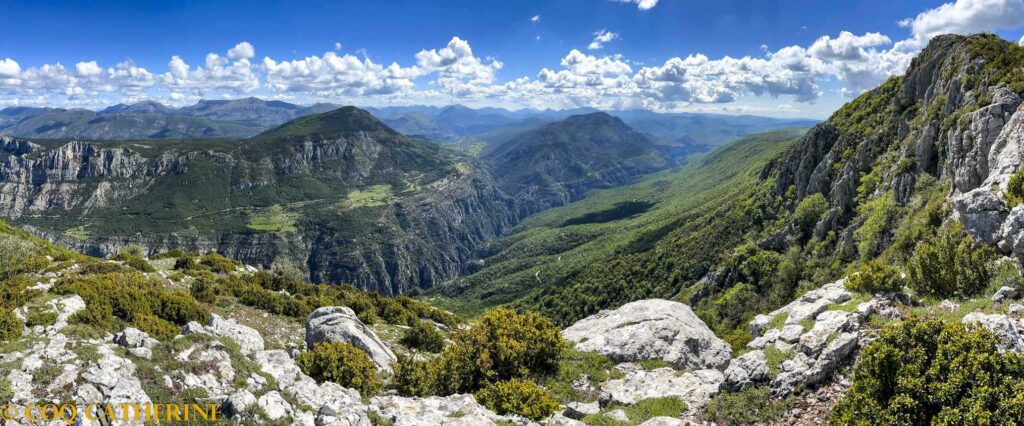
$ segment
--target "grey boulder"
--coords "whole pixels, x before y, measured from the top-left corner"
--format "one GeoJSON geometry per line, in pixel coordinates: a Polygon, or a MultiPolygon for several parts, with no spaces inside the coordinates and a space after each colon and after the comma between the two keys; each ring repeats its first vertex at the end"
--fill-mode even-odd
{"type": "Polygon", "coordinates": [[[390,370],[390,364],[398,359],[395,355],[372,330],[362,323],[351,309],[347,307],[334,306],[332,307],[322,307],[315,310],[309,315],[306,321],[306,332],[305,341],[308,348],[312,348],[316,343],[325,342],[342,342],[349,343],[367,353],[380,370],[390,370]]]}
{"type": "Polygon", "coordinates": [[[563,331],[563,337],[575,343],[577,350],[595,352],[606,355],[619,362],[629,362],[647,360],[662,360],[677,368],[690,369],[724,368],[731,358],[731,346],[716,336],[693,312],[690,308],[682,303],[659,299],[651,299],[628,303],[614,310],[605,310],[577,322],[563,331]]]}

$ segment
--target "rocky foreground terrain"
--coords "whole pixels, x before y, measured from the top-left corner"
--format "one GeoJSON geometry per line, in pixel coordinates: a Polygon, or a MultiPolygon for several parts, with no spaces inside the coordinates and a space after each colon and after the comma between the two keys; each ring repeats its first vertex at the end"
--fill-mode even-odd
{"type": "MultiPolygon", "coordinates": [[[[843,280],[825,285],[768,314],[757,316],[748,326],[754,339],[738,352],[716,336],[684,303],[657,299],[638,301],[588,317],[562,330],[562,335],[576,351],[608,360],[598,381],[586,374],[568,375],[576,400],[561,400],[554,414],[538,420],[498,414],[478,402],[473,394],[420,397],[398,396],[392,389],[370,396],[330,381],[313,380],[295,361],[299,353],[321,342],[346,342],[366,353],[380,377],[390,377],[400,356],[432,356],[407,347],[397,336],[410,327],[379,322],[367,326],[349,306],[322,306],[301,319],[248,306],[254,302],[218,295],[208,315],[168,330],[160,340],[131,325],[111,332],[92,326],[83,316],[100,305],[90,305],[75,291],[90,297],[87,288],[68,291],[67,282],[86,282],[98,272],[111,279],[129,267],[171,290],[197,287],[205,274],[182,269],[181,257],[161,256],[141,262],[136,258],[102,261],[76,256],[7,228],[2,240],[29,250],[39,246],[56,255],[34,263],[43,268],[23,275],[25,302],[12,310],[25,329],[0,348],[0,392],[13,403],[22,406],[39,401],[113,404],[187,402],[216,404],[224,417],[241,424],[379,425],[604,424],[682,425],[708,422],[708,405],[719,404],[722,396],[755,389],[770,389],[771,400],[786,401],[786,412],[770,421],[781,424],[824,424],[831,407],[850,385],[849,368],[860,350],[874,340],[880,328],[913,315],[939,315],[982,326],[999,335],[1002,350],[1024,352],[1024,307],[1014,300],[1024,289],[1005,287],[990,298],[930,305],[905,293],[866,294],[847,290],[843,280]],[[631,409],[653,401],[679,401],[676,412],[655,416],[631,409]]],[[[252,279],[259,271],[230,262],[231,268],[214,268],[222,278],[252,279]]],[[[448,336],[454,329],[434,321],[432,326],[448,336]]],[[[132,424],[115,417],[114,424],[132,424]]],[[[539,381],[553,390],[556,383],[539,381]]]]}

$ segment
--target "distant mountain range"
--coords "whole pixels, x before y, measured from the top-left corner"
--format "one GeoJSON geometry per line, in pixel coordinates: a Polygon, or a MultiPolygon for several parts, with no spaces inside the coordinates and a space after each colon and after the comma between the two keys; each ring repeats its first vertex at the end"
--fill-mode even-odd
{"type": "MultiPolygon", "coordinates": [[[[342,105],[323,103],[305,106],[279,101],[246,98],[233,100],[202,100],[191,106],[176,108],[152,101],[115,105],[99,110],[26,107],[12,107],[0,110],[0,134],[31,138],[109,140],[164,138],[239,138],[252,136],[296,118],[337,109],[342,105]]],[[[399,133],[416,138],[468,147],[497,145],[522,133],[571,116],[599,112],[591,108],[555,110],[485,108],[475,109],[460,105],[440,106],[404,106],[364,108],[399,133]]],[[[815,120],[789,120],[752,116],[737,116],[691,113],[659,113],[643,110],[609,111],[636,130],[647,134],[658,144],[674,146],[689,146],[695,151],[706,150],[750,133],[790,127],[808,127],[815,124],[815,120]]]]}

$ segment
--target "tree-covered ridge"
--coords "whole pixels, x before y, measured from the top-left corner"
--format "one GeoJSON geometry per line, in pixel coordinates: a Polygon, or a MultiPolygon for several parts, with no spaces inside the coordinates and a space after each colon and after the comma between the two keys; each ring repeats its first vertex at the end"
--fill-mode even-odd
{"type": "Polygon", "coordinates": [[[766,194],[768,190],[757,183],[761,164],[781,152],[801,131],[791,130],[765,133],[744,138],[704,157],[695,159],[680,169],[654,174],[628,187],[593,192],[583,201],[532,216],[520,226],[521,231],[497,241],[484,269],[443,289],[445,294],[458,295],[455,300],[478,307],[518,301],[517,306],[541,311],[566,324],[602,309],[638,299],[654,297],[672,297],[680,291],[682,282],[695,282],[720,258],[720,249],[760,224],[761,216],[745,214],[762,201],[754,194],[766,194]]]}

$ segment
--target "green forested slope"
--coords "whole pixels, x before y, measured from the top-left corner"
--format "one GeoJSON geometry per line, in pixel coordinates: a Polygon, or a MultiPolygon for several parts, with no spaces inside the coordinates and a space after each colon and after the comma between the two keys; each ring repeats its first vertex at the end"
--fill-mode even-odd
{"type": "Polygon", "coordinates": [[[630,186],[593,192],[582,201],[534,215],[522,224],[518,231],[494,244],[482,270],[443,289],[443,294],[453,300],[436,300],[456,308],[473,311],[489,306],[513,302],[518,306],[536,309],[566,323],[607,307],[646,297],[673,297],[684,282],[695,282],[719,259],[724,247],[736,243],[764,219],[750,213],[765,190],[759,182],[759,171],[769,159],[783,151],[803,131],[783,130],[748,136],[677,169],[652,175],[630,186]]]}

